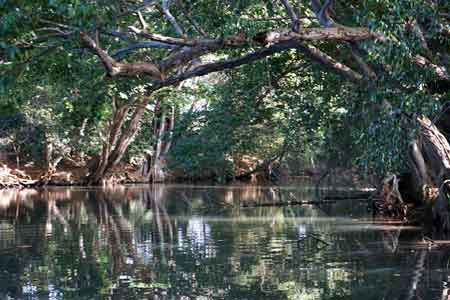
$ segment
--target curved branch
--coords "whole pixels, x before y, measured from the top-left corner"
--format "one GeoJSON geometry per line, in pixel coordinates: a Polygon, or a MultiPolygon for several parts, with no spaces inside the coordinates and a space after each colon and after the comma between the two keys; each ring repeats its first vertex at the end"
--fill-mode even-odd
{"type": "Polygon", "coordinates": [[[326,27],[330,27],[334,25],[334,21],[329,17],[329,11],[331,10],[332,0],[326,0],[323,6],[322,6],[318,0],[311,0],[312,8],[317,19],[322,26],[326,27]]]}
{"type": "Polygon", "coordinates": [[[242,41],[242,34],[234,35],[224,39],[199,39],[179,38],[150,33],[139,29],[133,26],[129,26],[130,30],[144,38],[163,43],[168,44],[180,46],[194,47],[199,46],[204,47],[208,47],[212,45],[222,44],[227,45],[241,45],[245,44],[245,37],[242,41]]]}
{"type": "Polygon", "coordinates": [[[330,69],[336,73],[346,78],[355,83],[361,82],[363,80],[363,76],[357,72],[353,71],[352,69],[345,65],[337,61],[333,58],[312,45],[301,44],[296,48],[308,56],[315,61],[321,64],[330,69]]]}
{"type": "Polygon", "coordinates": [[[420,55],[416,55],[413,59],[413,62],[417,65],[422,67],[427,68],[432,71],[434,75],[438,77],[440,79],[446,81],[450,81],[450,76],[446,68],[445,67],[436,65],[431,62],[426,58],[420,55]]]}
{"type": "Polygon", "coordinates": [[[365,76],[367,78],[371,80],[375,80],[379,77],[377,75],[371,66],[365,61],[363,57],[365,53],[359,48],[357,44],[352,42],[348,42],[348,43],[350,47],[350,51],[351,55],[357,64],[359,68],[365,76]]]}
{"type": "Polygon", "coordinates": [[[109,75],[113,77],[116,76],[133,76],[142,74],[144,75],[148,75],[154,79],[158,80],[162,80],[164,77],[159,68],[159,67],[154,64],[150,63],[119,63],[114,59],[93,40],[90,36],[83,32],[81,34],[81,38],[86,45],[90,49],[98,56],[105,67],[109,75]]]}
{"type": "Polygon", "coordinates": [[[269,47],[260,49],[246,55],[240,57],[227,59],[222,61],[204,64],[196,67],[190,70],[175,76],[170,77],[165,80],[160,82],[152,88],[152,90],[157,89],[163,86],[173,85],[190,78],[207,75],[207,74],[237,67],[246,64],[251,63],[258,60],[280,52],[298,47],[299,42],[291,41],[275,44],[269,47]]]}
{"type": "Polygon", "coordinates": [[[294,32],[298,32],[300,28],[300,24],[299,17],[294,11],[288,0],[280,0],[284,6],[288,14],[288,15],[292,21],[292,29],[294,32]]]}
{"type": "Polygon", "coordinates": [[[162,0],[162,9],[164,14],[166,18],[171,24],[172,25],[179,36],[183,36],[184,35],[184,31],[183,30],[169,10],[170,0],[162,0]]]}
{"type": "Polygon", "coordinates": [[[194,20],[189,10],[187,9],[182,1],[183,0],[179,0],[181,8],[185,17],[188,21],[198,33],[204,37],[207,37],[208,35],[204,29],[194,20]]]}

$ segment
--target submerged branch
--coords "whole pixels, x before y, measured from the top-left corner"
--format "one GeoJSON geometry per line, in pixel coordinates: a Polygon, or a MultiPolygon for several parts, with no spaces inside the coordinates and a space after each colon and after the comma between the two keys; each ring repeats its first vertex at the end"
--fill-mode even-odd
{"type": "Polygon", "coordinates": [[[313,200],[309,201],[285,201],[281,202],[261,203],[246,203],[242,204],[242,207],[277,207],[281,206],[302,205],[314,205],[331,204],[336,203],[336,200],[324,200],[316,201],[313,200]]]}

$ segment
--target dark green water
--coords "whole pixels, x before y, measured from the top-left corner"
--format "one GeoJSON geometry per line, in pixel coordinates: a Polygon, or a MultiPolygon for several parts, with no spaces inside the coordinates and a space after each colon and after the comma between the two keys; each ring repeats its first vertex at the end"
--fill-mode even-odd
{"type": "Polygon", "coordinates": [[[416,249],[410,244],[419,233],[417,229],[383,226],[372,223],[365,203],[353,200],[344,200],[324,206],[240,208],[240,203],[248,201],[271,201],[295,197],[301,200],[313,200],[307,189],[284,188],[171,186],[133,187],[109,189],[56,188],[38,191],[0,191],[0,299],[277,299],[446,299],[449,278],[450,248],[416,249]]]}

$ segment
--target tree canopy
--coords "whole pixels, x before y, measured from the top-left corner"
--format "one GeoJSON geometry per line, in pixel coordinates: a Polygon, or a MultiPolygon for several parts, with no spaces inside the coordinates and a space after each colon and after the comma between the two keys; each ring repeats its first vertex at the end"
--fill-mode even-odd
{"type": "Polygon", "coordinates": [[[404,168],[405,148],[416,135],[414,115],[436,115],[447,101],[450,81],[448,70],[450,39],[449,13],[450,5],[447,1],[394,1],[390,0],[350,1],[220,1],[214,0],[192,1],[183,0],[141,1],[3,1],[0,5],[0,73],[2,134],[9,147],[21,147],[23,159],[43,152],[55,167],[63,156],[97,156],[92,180],[97,181],[124,159],[144,161],[149,154],[152,165],[161,159],[165,161],[163,168],[177,168],[190,176],[214,174],[219,177],[234,176],[237,161],[246,155],[258,158],[261,164],[277,159],[308,161],[321,161],[333,166],[359,167],[367,173],[383,174],[404,168]],[[41,136],[42,142],[26,150],[30,140],[26,135],[41,136]],[[20,118],[20,126],[11,126],[10,118],[20,118]]]}

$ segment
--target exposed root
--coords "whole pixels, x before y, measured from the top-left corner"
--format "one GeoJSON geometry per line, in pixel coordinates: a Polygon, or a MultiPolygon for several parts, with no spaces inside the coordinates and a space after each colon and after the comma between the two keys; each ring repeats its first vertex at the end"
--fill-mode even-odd
{"type": "Polygon", "coordinates": [[[389,176],[383,181],[382,190],[383,195],[381,201],[374,201],[374,207],[378,213],[384,216],[400,218],[405,220],[408,213],[408,206],[405,202],[399,190],[399,178],[394,174],[389,176]]]}
{"type": "Polygon", "coordinates": [[[32,180],[30,176],[26,175],[23,171],[11,169],[4,165],[0,169],[0,189],[3,188],[11,188],[13,187],[18,188],[32,186],[37,184],[37,180],[32,180]]]}
{"type": "Polygon", "coordinates": [[[397,218],[410,224],[419,224],[425,222],[425,216],[427,213],[427,205],[434,203],[438,197],[441,191],[441,189],[427,185],[423,185],[421,189],[422,193],[421,197],[422,201],[421,203],[414,202],[412,199],[405,198],[402,194],[402,190],[399,189],[401,177],[394,175],[390,175],[383,181],[382,190],[382,197],[374,201],[373,206],[375,213],[382,216],[392,218],[397,218]]]}

